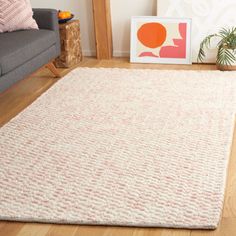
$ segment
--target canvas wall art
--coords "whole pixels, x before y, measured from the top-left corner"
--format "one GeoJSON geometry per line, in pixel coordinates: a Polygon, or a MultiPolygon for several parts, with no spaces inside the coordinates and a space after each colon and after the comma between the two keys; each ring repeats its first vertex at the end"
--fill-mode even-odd
{"type": "MultiPolygon", "coordinates": [[[[179,0],[158,0],[157,9],[157,13],[158,17],[183,17],[192,18],[192,58],[193,62],[197,62],[197,57],[201,42],[203,38],[210,34],[217,32],[221,27],[227,27],[236,26],[235,8],[236,10],[236,0],[179,0]]],[[[215,63],[216,54],[216,50],[213,46],[212,49],[208,50],[206,57],[206,62],[211,62],[215,63]]],[[[214,43],[217,44],[217,42],[214,43]]]]}
{"type": "Polygon", "coordinates": [[[191,19],[182,19],[150,17],[133,17],[131,24],[131,57],[129,61],[139,63],[152,63],[175,64],[191,64],[191,19]]]}

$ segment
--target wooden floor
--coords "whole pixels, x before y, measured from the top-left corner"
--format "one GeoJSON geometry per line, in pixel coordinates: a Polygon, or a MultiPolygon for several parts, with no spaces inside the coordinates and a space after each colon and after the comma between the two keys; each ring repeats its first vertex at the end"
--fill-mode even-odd
{"type": "MultiPolygon", "coordinates": [[[[204,236],[236,236],[236,136],[234,136],[231,157],[229,168],[227,185],[224,208],[221,222],[217,230],[212,231],[167,229],[153,228],[140,228],[118,227],[81,226],[25,223],[11,222],[0,222],[0,236],[132,236],[204,236]]],[[[33,75],[20,82],[7,91],[0,95],[0,126],[2,126],[15,116],[30,104],[39,96],[55,83],[58,79],[54,79],[49,71],[43,68],[33,75]]],[[[189,66],[163,65],[154,65],[130,64],[127,59],[115,59],[107,61],[105,60],[99,61],[93,58],[84,58],[83,62],[78,66],[83,67],[107,67],[130,68],[137,68],[187,70],[215,70],[215,65],[193,65],[189,66]]],[[[70,71],[62,68],[61,73],[65,75],[70,71]]]]}

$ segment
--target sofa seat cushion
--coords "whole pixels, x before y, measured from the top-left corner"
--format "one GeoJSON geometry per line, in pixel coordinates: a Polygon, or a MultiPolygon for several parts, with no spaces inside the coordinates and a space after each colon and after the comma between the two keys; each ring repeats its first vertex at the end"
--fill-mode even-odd
{"type": "Polygon", "coordinates": [[[53,31],[40,29],[41,30],[34,30],[20,31],[5,33],[0,33],[0,75],[3,75],[9,72],[22,65],[26,62],[30,60],[46,50],[56,43],[56,36],[53,31]]]}

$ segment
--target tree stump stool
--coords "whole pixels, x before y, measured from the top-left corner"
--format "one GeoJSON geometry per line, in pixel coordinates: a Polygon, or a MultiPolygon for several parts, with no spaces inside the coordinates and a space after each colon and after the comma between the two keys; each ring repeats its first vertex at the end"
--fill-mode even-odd
{"type": "Polygon", "coordinates": [[[61,50],[61,55],[57,58],[55,59],[55,63],[56,67],[63,68],[68,68],[77,65],[82,59],[81,41],[80,34],[80,24],[79,20],[75,20],[62,24],[59,25],[60,32],[61,50]]]}

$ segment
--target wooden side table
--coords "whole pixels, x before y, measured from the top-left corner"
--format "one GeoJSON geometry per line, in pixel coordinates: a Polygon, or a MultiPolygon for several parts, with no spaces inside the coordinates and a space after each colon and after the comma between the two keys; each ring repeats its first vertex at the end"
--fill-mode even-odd
{"type": "Polygon", "coordinates": [[[78,20],[73,20],[66,23],[62,24],[59,25],[60,32],[61,50],[61,55],[57,58],[55,59],[55,63],[56,67],[64,68],[68,68],[77,64],[82,60],[81,40],[80,37],[80,21],[78,20]]]}

